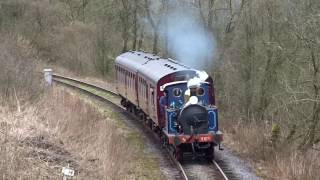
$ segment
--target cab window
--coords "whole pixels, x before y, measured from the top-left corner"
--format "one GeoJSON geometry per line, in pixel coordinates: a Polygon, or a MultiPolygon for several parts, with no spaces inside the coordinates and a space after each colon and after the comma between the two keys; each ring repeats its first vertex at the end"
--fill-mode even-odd
{"type": "Polygon", "coordinates": [[[178,97],[180,97],[182,93],[182,90],[179,88],[174,88],[173,91],[173,96],[178,97]]]}
{"type": "Polygon", "coordinates": [[[197,89],[197,96],[203,96],[205,93],[204,89],[200,87],[200,88],[197,89]]]}

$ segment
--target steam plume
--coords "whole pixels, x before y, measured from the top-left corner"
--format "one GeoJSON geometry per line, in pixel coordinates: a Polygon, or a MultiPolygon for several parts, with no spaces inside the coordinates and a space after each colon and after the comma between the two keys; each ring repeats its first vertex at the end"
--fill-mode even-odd
{"type": "Polygon", "coordinates": [[[168,14],[167,30],[168,42],[168,46],[170,54],[174,56],[179,61],[187,65],[191,66],[195,68],[203,68],[208,65],[212,61],[214,53],[214,41],[212,35],[200,24],[196,13],[188,12],[181,12],[181,10],[177,10],[168,14]]]}

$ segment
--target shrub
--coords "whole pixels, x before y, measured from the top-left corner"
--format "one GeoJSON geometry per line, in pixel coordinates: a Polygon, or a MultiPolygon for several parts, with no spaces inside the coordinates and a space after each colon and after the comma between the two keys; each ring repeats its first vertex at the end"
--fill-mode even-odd
{"type": "Polygon", "coordinates": [[[19,101],[28,100],[33,99],[37,97],[40,91],[40,74],[36,73],[37,62],[38,62],[36,54],[31,45],[29,41],[20,36],[11,35],[2,33],[0,36],[0,98],[10,103],[15,102],[19,105],[19,101]]]}

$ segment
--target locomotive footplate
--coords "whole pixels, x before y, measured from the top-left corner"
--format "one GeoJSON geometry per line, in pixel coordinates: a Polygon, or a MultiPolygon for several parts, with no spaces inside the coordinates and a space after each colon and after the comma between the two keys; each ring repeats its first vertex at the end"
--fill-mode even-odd
{"type": "Polygon", "coordinates": [[[196,142],[203,143],[213,143],[217,144],[217,145],[221,143],[223,139],[223,135],[219,130],[217,133],[213,132],[211,132],[207,134],[188,135],[182,134],[168,134],[165,132],[164,132],[168,139],[168,143],[176,146],[182,144],[188,144],[196,142]]]}

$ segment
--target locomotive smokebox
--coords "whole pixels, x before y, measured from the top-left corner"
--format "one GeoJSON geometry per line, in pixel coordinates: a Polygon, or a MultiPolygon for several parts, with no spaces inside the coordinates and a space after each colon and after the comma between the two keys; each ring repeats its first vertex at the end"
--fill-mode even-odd
{"type": "Polygon", "coordinates": [[[197,104],[193,104],[185,107],[181,112],[178,121],[182,128],[184,134],[190,135],[197,134],[204,134],[208,133],[208,113],[205,107],[202,106],[197,104]]]}

